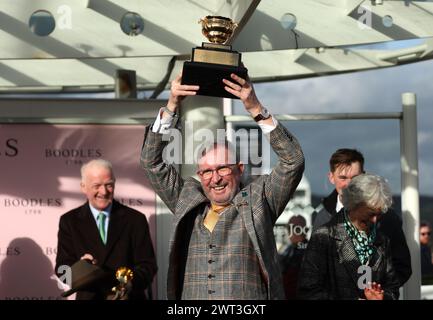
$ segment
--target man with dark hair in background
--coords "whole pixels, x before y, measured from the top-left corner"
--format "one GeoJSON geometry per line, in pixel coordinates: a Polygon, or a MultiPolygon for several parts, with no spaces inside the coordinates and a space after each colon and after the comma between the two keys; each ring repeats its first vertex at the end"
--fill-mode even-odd
{"type": "Polygon", "coordinates": [[[423,283],[427,284],[433,284],[433,263],[431,249],[430,245],[431,229],[430,224],[426,221],[421,221],[420,226],[420,239],[421,261],[421,271],[423,283]]]}
{"type": "MultiPolygon", "coordinates": [[[[340,213],[343,208],[341,197],[343,191],[349,184],[354,177],[364,173],[364,158],[361,152],[355,149],[342,148],[335,151],[332,155],[329,161],[330,167],[330,171],[328,174],[328,179],[335,187],[334,191],[322,200],[321,204],[316,208],[313,217],[313,231],[331,220],[331,218],[340,213]]],[[[402,222],[399,216],[391,209],[386,215],[381,215],[377,223],[377,228],[390,239],[392,255],[392,261],[401,287],[408,279],[412,274],[410,254],[402,227],[402,222]]]]}
{"type": "Polygon", "coordinates": [[[284,289],[286,297],[289,300],[296,299],[296,292],[300,267],[307,243],[307,235],[308,231],[306,219],[300,215],[294,215],[289,220],[287,224],[287,228],[289,240],[289,243],[283,247],[280,255],[279,255],[282,272],[284,289]]]}

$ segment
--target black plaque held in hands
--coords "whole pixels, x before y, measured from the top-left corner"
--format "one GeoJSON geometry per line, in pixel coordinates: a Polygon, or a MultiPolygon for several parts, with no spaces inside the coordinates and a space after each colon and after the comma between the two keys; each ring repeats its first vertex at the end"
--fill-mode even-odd
{"type": "Polygon", "coordinates": [[[234,82],[230,75],[233,73],[245,79],[247,78],[247,69],[241,65],[241,53],[231,50],[231,45],[223,45],[232,35],[234,28],[238,25],[228,18],[217,16],[208,16],[200,21],[202,24],[202,32],[208,39],[211,43],[203,43],[201,47],[193,48],[191,61],[184,62],[182,76],[182,84],[200,85],[200,88],[196,94],[201,95],[239,99],[224,89],[225,84],[221,81],[224,78],[234,82]]]}

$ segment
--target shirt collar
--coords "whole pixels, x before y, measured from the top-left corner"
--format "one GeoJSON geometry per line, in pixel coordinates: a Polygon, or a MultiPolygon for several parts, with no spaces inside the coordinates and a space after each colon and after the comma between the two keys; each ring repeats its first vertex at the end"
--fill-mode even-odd
{"type": "Polygon", "coordinates": [[[344,207],[340,199],[340,197],[338,193],[337,196],[336,211],[337,213],[344,207]]]}
{"type": "Polygon", "coordinates": [[[94,216],[95,220],[97,220],[99,213],[99,212],[103,212],[106,217],[109,219],[112,208],[112,203],[106,208],[104,210],[100,211],[95,208],[89,203],[89,206],[93,216],[94,216]]]}

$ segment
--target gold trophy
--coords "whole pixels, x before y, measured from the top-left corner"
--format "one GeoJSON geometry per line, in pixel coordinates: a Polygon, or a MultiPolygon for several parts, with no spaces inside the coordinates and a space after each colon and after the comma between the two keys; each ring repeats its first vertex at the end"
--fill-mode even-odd
{"type": "Polygon", "coordinates": [[[112,288],[112,295],[110,295],[110,299],[113,300],[127,300],[128,298],[128,290],[132,284],[130,281],[133,279],[133,271],[130,269],[126,267],[121,267],[117,269],[115,276],[119,283],[118,285],[112,288]]]}
{"type": "Polygon", "coordinates": [[[224,87],[223,78],[233,81],[230,76],[232,72],[245,79],[247,76],[247,69],[242,66],[240,53],[231,49],[231,45],[226,45],[238,24],[228,18],[219,16],[207,16],[199,21],[202,26],[202,33],[209,41],[209,43],[203,42],[201,47],[193,48],[191,61],[184,62],[182,76],[182,84],[200,85],[200,88],[197,94],[201,95],[221,97],[236,98],[235,96],[225,91],[224,87]]]}

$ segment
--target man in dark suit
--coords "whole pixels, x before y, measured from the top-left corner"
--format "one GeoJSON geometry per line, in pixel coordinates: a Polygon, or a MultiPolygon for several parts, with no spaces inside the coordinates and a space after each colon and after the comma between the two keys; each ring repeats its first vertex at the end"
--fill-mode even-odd
{"type": "MultiPolygon", "coordinates": [[[[313,218],[313,232],[318,228],[328,222],[342,210],[343,206],[341,198],[343,191],[348,185],[354,177],[364,173],[364,157],[358,150],[343,148],[334,152],[330,159],[330,171],[328,174],[329,181],[335,185],[335,189],[330,195],[323,199],[321,204],[315,210],[313,218]]],[[[381,215],[377,223],[378,230],[390,239],[390,243],[392,255],[392,262],[401,287],[408,280],[412,272],[410,254],[402,227],[402,221],[390,207],[387,214],[381,215]]]]}
{"type": "Polygon", "coordinates": [[[84,164],[81,169],[81,190],[86,196],[88,201],[83,205],[68,212],[60,217],[57,253],[55,270],[58,276],[62,275],[60,266],[71,266],[81,259],[86,259],[106,271],[106,277],[96,284],[77,293],[76,299],[91,300],[106,299],[112,287],[118,284],[115,277],[116,270],[120,267],[130,268],[133,272],[133,278],[128,287],[128,299],[143,299],[147,298],[145,290],[151,286],[153,278],[157,270],[156,262],[148,225],[145,215],[114,200],[115,179],[111,163],[102,159],[97,159],[84,164]]]}
{"type": "Polygon", "coordinates": [[[146,174],[154,189],[174,214],[174,232],[170,246],[169,266],[167,283],[168,299],[285,299],[273,230],[273,226],[300,182],[304,168],[304,157],[300,146],[295,137],[273,118],[261,104],[255,95],[252,84],[232,73],[230,81],[223,79],[227,91],[240,98],[246,110],[258,124],[269,140],[273,149],[279,158],[279,162],[270,174],[261,176],[245,187],[240,183],[245,164],[234,159],[232,151],[225,143],[212,144],[199,156],[197,174],[200,181],[190,177],[184,180],[173,166],[163,161],[163,151],[168,142],[163,138],[166,128],[172,126],[176,118],[181,99],[188,95],[195,95],[199,86],[181,85],[181,75],[172,82],[171,93],[167,106],[161,109],[153,126],[146,126],[141,162],[146,174]]]}

